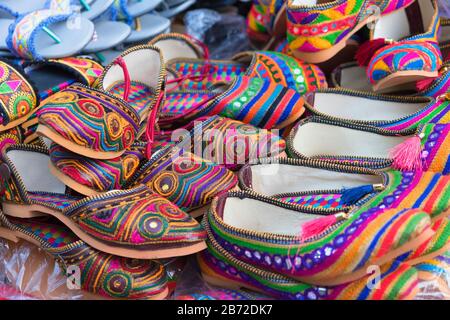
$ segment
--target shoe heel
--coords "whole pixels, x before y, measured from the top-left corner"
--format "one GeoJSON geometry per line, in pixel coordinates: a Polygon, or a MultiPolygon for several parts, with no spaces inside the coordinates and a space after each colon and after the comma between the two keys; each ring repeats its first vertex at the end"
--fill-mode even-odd
{"type": "Polygon", "coordinates": [[[32,206],[30,205],[24,205],[9,203],[6,202],[2,204],[3,211],[6,215],[19,218],[32,218],[46,216],[46,214],[35,211],[32,210],[32,206]]]}

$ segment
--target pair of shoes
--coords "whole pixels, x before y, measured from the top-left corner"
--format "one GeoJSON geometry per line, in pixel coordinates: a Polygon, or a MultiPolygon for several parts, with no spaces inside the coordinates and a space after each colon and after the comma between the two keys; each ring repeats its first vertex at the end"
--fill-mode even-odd
{"type": "Polygon", "coordinates": [[[321,210],[309,211],[303,207],[260,195],[253,192],[243,191],[241,192],[229,192],[215,199],[208,214],[204,216],[203,224],[208,236],[207,241],[208,249],[198,254],[198,260],[204,279],[209,283],[229,288],[246,288],[263,292],[277,298],[290,299],[410,299],[417,291],[417,270],[407,264],[395,260],[396,257],[415,248],[433,236],[429,215],[417,209],[379,209],[365,210],[354,208],[330,215],[321,210]],[[374,286],[370,286],[370,276],[372,271],[369,266],[376,268],[379,273],[378,290],[374,290],[374,286]]]}
{"type": "Polygon", "coordinates": [[[287,24],[287,36],[290,52],[296,57],[306,62],[317,63],[329,60],[345,47],[351,36],[368,24],[370,28],[370,40],[359,48],[356,57],[360,65],[366,67],[367,78],[375,91],[395,90],[415,87],[415,81],[437,78],[442,62],[442,55],[438,45],[438,31],[440,23],[438,11],[437,1],[433,0],[398,1],[394,0],[323,1],[291,0],[287,2],[286,16],[287,24]]]}

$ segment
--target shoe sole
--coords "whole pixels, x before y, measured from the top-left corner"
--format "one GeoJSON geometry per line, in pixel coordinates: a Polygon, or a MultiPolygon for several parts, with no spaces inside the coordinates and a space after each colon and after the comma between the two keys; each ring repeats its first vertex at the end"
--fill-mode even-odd
{"type": "Polygon", "coordinates": [[[51,140],[57,144],[75,153],[91,158],[96,159],[100,159],[104,160],[116,158],[121,156],[125,151],[125,150],[120,151],[116,152],[111,152],[95,151],[89,148],[81,146],[73,142],[68,140],[54,131],[43,125],[39,124],[37,128],[36,133],[41,136],[45,137],[51,140]]]}
{"type": "MultiPolygon", "coordinates": [[[[35,239],[19,231],[14,231],[0,226],[0,238],[2,238],[15,243],[19,242],[20,240],[24,240],[28,242],[41,248],[41,244],[35,239]]],[[[111,298],[105,297],[88,292],[83,290],[84,294],[83,297],[84,299],[107,300],[125,300],[123,299],[115,298],[111,298]]],[[[155,295],[146,299],[153,300],[163,300],[168,296],[169,290],[167,286],[162,292],[155,295]]]]}
{"type": "Polygon", "coordinates": [[[418,81],[425,79],[432,78],[437,78],[440,74],[436,71],[432,72],[426,71],[398,71],[386,77],[379,81],[373,86],[373,90],[378,93],[382,93],[386,90],[392,91],[396,87],[400,87],[407,84],[413,84],[418,81]]]}
{"type": "Polygon", "coordinates": [[[84,232],[77,224],[60,212],[46,207],[42,205],[35,204],[27,205],[21,205],[9,203],[2,203],[3,210],[6,215],[19,218],[30,218],[45,215],[50,215],[56,218],[66,226],[82,240],[91,246],[100,251],[119,256],[138,259],[159,259],[168,258],[193,254],[206,249],[206,245],[205,241],[198,242],[177,248],[157,249],[151,249],[139,250],[137,245],[135,250],[131,249],[109,245],[94,238],[84,232]]]}

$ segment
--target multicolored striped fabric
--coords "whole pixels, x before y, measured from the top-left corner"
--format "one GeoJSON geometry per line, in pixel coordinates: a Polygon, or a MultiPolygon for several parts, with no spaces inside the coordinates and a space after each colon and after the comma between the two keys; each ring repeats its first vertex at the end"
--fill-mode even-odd
{"type": "Polygon", "coordinates": [[[77,201],[81,199],[81,197],[72,196],[66,195],[61,194],[61,195],[57,194],[42,192],[38,192],[34,191],[28,193],[28,196],[31,202],[36,203],[46,203],[51,204],[60,210],[62,210],[77,201]]]}
{"type": "MultiPolygon", "coordinates": [[[[275,210],[277,206],[288,210],[293,214],[303,215],[297,206],[290,206],[280,201],[278,202],[272,198],[266,198],[243,192],[236,192],[227,195],[213,202],[210,210],[204,219],[203,225],[207,227],[208,237],[211,242],[211,237],[234,257],[258,268],[268,270],[312,284],[323,283],[334,283],[339,284],[339,279],[345,278],[342,283],[350,281],[349,277],[371,265],[376,264],[384,256],[397,249],[401,250],[404,245],[413,241],[430,227],[430,218],[428,214],[420,210],[394,209],[387,210],[373,209],[356,209],[351,211],[348,219],[321,233],[302,240],[301,231],[298,236],[287,234],[281,234],[236,228],[231,222],[224,222],[223,215],[224,210],[239,210],[237,205],[225,209],[230,198],[257,201],[259,210],[275,210]]],[[[238,214],[249,214],[243,211],[238,214]]]]}
{"type": "Polygon", "coordinates": [[[397,260],[406,262],[411,265],[415,265],[424,261],[432,259],[442,254],[446,251],[450,249],[450,222],[447,217],[445,217],[435,221],[432,225],[432,229],[435,233],[432,237],[413,250],[397,258],[397,260]]]}
{"type": "Polygon", "coordinates": [[[371,0],[372,4],[378,7],[380,11],[381,14],[385,15],[406,7],[413,3],[416,0],[371,0]]]}
{"type": "Polygon", "coordinates": [[[415,264],[415,268],[419,271],[419,276],[420,280],[425,281],[430,281],[437,280],[440,284],[448,298],[450,293],[449,290],[450,280],[449,282],[450,255],[450,251],[448,251],[443,254],[439,256],[416,265],[415,264]]]}
{"type": "Polygon", "coordinates": [[[270,38],[269,34],[269,30],[271,21],[270,8],[271,0],[253,0],[250,10],[247,16],[247,33],[250,40],[256,45],[262,45],[266,43],[270,38]]]}
{"type": "Polygon", "coordinates": [[[341,201],[341,194],[308,194],[304,195],[295,196],[295,195],[277,197],[278,199],[288,203],[291,203],[307,207],[328,209],[332,209],[337,208],[335,209],[343,208],[341,201]]]}
{"type": "Polygon", "coordinates": [[[370,5],[370,0],[354,0],[352,1],[339,0],[316,5],[294,5],[290,3],[287,8],[287,38],[290,48],[294,52],[303,52],[310,53],[328,49],[345,39],[351,32],[355,32],[357,25],[363,21],[365,10],[370,5]]]}
{"type": "Polygon", "coordinates": [[[96,250],[85,243],[69,230],[63,226],[45,223],[40,221],[31,221],[27,219],[10,219],[14,226],[21,232],[31,233],[40,239],[41,248],[54,257],[65,273],[68,266],[78,266],[81,272],[80,283],[83,290],[108,298],[135,299],[151,299],[155,296],[164,294],[167,289],[166,273],[164,267],[156,261],[131,259],[110,255],[96,250]]]}
{"type": "Polygon", "coordinates": [[[167,92],[165,101],[161,109],[161,119],[168,117],[181,116],[190,112],[192,112],[205,103],[205,101],[208,101],[213,98],[216,94],[214,91],[182,90],[176,91],[167,92]]]}
{"type": "Polygon", "coordinates": [[[294,90],[259,78],[239,77],[232,83],[228,89],[210,104],[206,107],[199,111],[195,117],[213,115],[219,114],[219,115],[251,124],[257,127],[269,129],[274,128],[284,128],[299,118],[304,113],[303,99],[299,93],[294,90]]]}
{"type": "MultiPolygon", "coordinates": [[[[64,175],[71,179],[77,184],[89,188],[93,193],[110,191],[111,190],[120,189],[138,168],[141,162],[144,158],[145,147],[139,145],[130,147],[132,148],[125,151],[121,157],[107,160],[100,160],[86,157],[72,152],[54,143],[50,146],[50,160],[53,166],[59,170],[64,175]]],[[[77,192],[84,193],[83,187],[77,192]]],[[[77,189],[73,184],[72,189],[77,189]]]]}
{"type": "Polygon", "coordinates": [[[224,167],[198,157],[188,152],[184,152],[173,146],[169,146],[158,153],[140,168],[129,182],[123,188],[144,184],[160,195],[166,198],[184,210],[191,211],[195,209],[200,208],[211,202],[213,198],[219,194],[236,187],[237,179],[235,175],[224,167]]]}

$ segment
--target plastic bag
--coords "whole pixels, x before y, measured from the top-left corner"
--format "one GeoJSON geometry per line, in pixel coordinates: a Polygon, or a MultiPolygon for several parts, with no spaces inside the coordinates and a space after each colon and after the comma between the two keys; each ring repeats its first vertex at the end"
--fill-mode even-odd
{"type": "Polygon", "coordinates": [[[186,32],[192,36],[204,42],[210,50],[211,57],[215,59],[228,59],[237,53],[247,50],[252,50],[249,42],[246,30],[246,21],[244,17],[234,13],[220,14],[213,10],[205,9],[191,10],[185,15],[184,20],[186,27],[186,32]]]}

